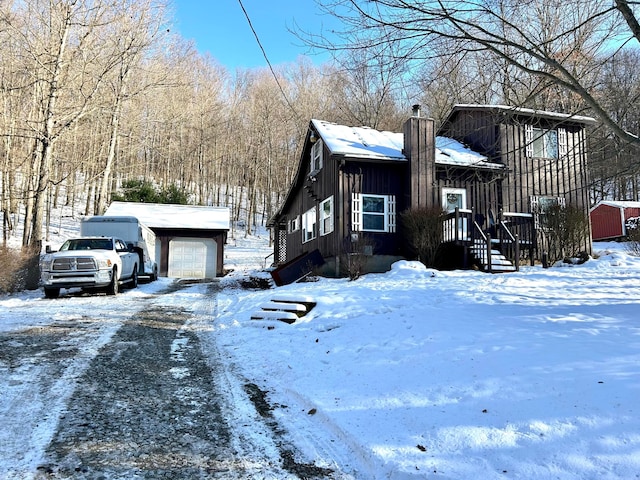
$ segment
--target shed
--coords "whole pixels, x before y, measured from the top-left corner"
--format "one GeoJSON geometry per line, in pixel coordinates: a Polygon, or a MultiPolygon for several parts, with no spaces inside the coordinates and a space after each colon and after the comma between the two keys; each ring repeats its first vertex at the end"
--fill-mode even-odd
{"type": "Polygon", "coordinates": [[[592,226],[592,236],[594,241],[617,239],[627,236],[626,221],[631,218],[640,216],[640,202],[632,201],[601,201],[590,210],[590,218],[592,226]]]}
{"type": "Polygon", "coordinates": [[[224,248],[230,224],[230,212],[228,207],[221,207],[125,202],[113,202],[105,212],[106,216],[133,216],[150,228],[156,234],[156,247],[155,256],[159,269],[159,275],[174,278],[211,278],[224,275],[224,248]]]}

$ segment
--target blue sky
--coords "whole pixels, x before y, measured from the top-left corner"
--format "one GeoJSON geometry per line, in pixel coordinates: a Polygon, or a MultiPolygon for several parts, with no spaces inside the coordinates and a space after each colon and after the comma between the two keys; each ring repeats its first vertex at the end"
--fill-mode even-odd
{"type": "MultiPolygon", "coordinates": [[[[202,0],[174,0],[176,27],[182,37],[195,41],[197,49],[202,53],[208,52],[228,69],[266,67],[267,64],[252,32],[238,0],[219,0],[203,2],[202,0]]],[[[316,64],[328,60],[328,55],[321,56],[309,54],[307,47],[288,30],[298,26],[307,31],[319,33],[332,19],[322,14],[314,0],[241,0],[244,6],[272,65],[295,61],[299,55],[308,55],[316,64]]]]}

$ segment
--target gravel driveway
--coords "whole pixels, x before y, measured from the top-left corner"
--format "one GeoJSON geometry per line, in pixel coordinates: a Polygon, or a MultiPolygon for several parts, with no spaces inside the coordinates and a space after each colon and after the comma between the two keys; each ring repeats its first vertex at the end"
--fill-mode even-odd
{"type": "MultiPolygon", "coordinates": [[[[194,321],[190,312],[154,301],[150,295],[146,308],[126,319],[90,359],[83,373],[75,379],[75,388],[60,410],[55,432],[33,474],[34,479],[253,479],[333,478],[333,471],[296,461],[297,452],[285,439],[284,432],[271,415],[265,394],[252,384],[233,389],[224,367],[212,360],[211,345],[207,343],[208,355],[203,354],[198,332],[202,325],[194,321]],[[236,412],[238,401],[253,406],[253,412],[236,412]]],[[[83,319],[51,326],[37,335],[17,331],[0,335],[0,365],[7,365],[8,373],[38,359],[39,371],[48,377],[39,379],[43,388],[53,388],[61,376],[69,374],[64,367],[81,355],[82,338],[97,334],[100,322],[109,323],[109,318],[83,319]]],[[[215,310],[216,283],[210,287],[211,309],[215,310]]]]}

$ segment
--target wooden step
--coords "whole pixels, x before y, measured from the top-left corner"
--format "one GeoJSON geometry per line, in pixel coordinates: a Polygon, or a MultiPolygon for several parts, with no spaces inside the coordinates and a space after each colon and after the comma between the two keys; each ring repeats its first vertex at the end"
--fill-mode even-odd
{"type": "Polygon", "coordinates": [[[307,296],[297,295],[286,295],[280,294],[261,306],[261,311],[255,312],[251,317],[252,320],[264,320],[266,319],[282,321],[290,324],[294,323],[297,319],[306,315],[311,309],[315,307],[316,303],[313,298],[307,296]]]}
{"type": "Polygon", "coordinates": [[[308,312],[308,308],[305,304],[290,302],[280,302],[272,301],[265,304],[261,305],[261,310],[272,311],[283,311],[295,313],[299,316],[304,316],[308,312]]]}
{"type": "Polygon", "coordinates": [[[255,312],[250,316],[251,320],[278,320],[290,324],[294,323],[299,317],[295,313],[282,311],[271,311],[263,310],[261,311],[255,312]]]}
{"type": "Polygon", "coordinates": [[[497,250],[491,249],[489,258],[488,258],[486,246],[483,244],[477,244],[469,249],[471,254],[481,263],[483,271],[489,272],[489,259],[491,263],[491,273],[504,273],[517,271],[513,263],[497,250]]]}
{"type": "Polygon", "coordinates": [[[312,304],[316,303],[313,297],[302,295],[288,294],[290,295],[284,294],[280,294],[271,298],[271,300],[275,302],[289,303],[312,304]]]}

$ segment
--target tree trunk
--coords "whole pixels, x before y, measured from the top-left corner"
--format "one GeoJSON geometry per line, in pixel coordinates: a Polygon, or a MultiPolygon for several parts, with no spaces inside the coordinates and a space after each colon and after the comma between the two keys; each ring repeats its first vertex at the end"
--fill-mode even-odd
{"type": "Polygon", "coordinates": [[[47,103],[44,113],[43,129],[40,135],[41,146],[38,179],[35,190],[34,208],[31,234],[28,238],[27,245],[32,248],[42,243],[43,223],[50,182],[50,173],[53,155],[54,120],[56,111],[56,104],[59,92],[59,82],[66,51],[67,41],[71,24],[71,5],[64,5],[64,20],[58,41],[55,45],[56,50],[53,59],[53,67],[50,78],[47,83],[47,103]]]}

